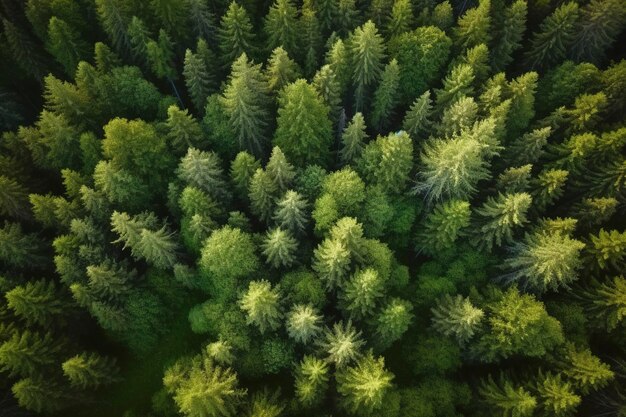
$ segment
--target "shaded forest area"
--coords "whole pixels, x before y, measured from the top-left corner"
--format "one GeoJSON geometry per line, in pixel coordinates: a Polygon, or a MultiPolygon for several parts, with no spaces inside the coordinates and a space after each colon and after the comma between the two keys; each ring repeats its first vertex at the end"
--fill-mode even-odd
{"type": "Polygon", "coordinates": [[[626,3],[622,0],[265,0],[0,0],[0,416],[153,417],[297,417],[626,416],[626,3]]]}

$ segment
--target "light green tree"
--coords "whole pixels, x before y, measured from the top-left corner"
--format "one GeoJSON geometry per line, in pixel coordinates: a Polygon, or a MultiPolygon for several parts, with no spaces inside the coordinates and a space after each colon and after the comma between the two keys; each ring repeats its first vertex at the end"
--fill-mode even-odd
{"type": "Polygon", "coordinates": [[[309,407],[320,403],[328,386],[329,375],[329,371],[327,362],[306,354],[296,368],[295,375],[295,394],[297,399],[305,406],[309,407]]]}
{"type": "Polygon", "coordinates": [[[474,240],[478,246],[491,250],[494,245],[499,247],[504,243],[511,243],[513,239],[513,231],[515,227],[523,226],[527,221],[526,214],[532,203],[532,197],[527,193],[517,193],[513,194],[499,194],[497,198],[489,197],[485,203],[474,211],[477,216],[476,225],[474,231],[475,235],[474,240]]]}
{"type": "Polygon", "coordinates": [[[305,231],[308,221],[307,202],[301,194],[289,189],[277,203],[274,218],[279,227],[289,230],[292,234],[297,235],[301,234],[305,231]]]}
{"type": "Polygon", "coordinates": [[[359,349],[366,343],[361,339],[362,333],[354,328],[351,321],[335,323],[331,329],[326,329],[322,338],[319,343],[321,348],[327,355],[327,360],[335,364],[338,368],[346,366],[360,355],[359,349]]]}
{"type": "Polygon", "coordinates": [[[72,386],[84,389],[87,388],[96,388],[116,382],[118,379],[119,368],[117,367],[115,359],[102,356],[93,352],[90,353],[84,352],[66,360],[62,365],[63,373],[68,379],[72,386]]]}
{"type": "Polygon", "coordinates": [[[471,212],[469,202],[460,200],[450,200],[445,202],[437,204],[424,220],[423,228],[418,234],[418,239],[415,247],[432,255],[451,248],[458,239],[466,234],[465,228],[469,227],[471,212]]]}
{"type": "Polygon", "coordinates": [[[363,25],[355,29],[351,35],[349,41],[349,45],[353,68],[352,80],[355,87],[355,106],[357,111],[362,111],[365,109],[366,97],[369,88],[380,79],[383,69],[383,65],[382,61],[385,56],[385,48],[384,41],[378,30],[372,21],[368,21],[363,25]]]}
{"type": "Polygon", "coordinates": [[[479,392],[483,400],[489,408],[497,411],[498,415],[516,417],[531,417],[537,407],[537,399],[526,389],[522,386],[516,386],[507,378],[501,377],[499,383],[495,382],[490,374],[488,379],[483,381],[480,387],[479,392]]]}
{"type": "Polygon", "coordinates": [[[468,49],[479,44],[489,44],[491,37],[491,18],[490,14],[491,0],[481,0],[477,7],[468,10],[458,19],[458,25],[455,29],[455,42],[460,50],[468,49]]]}
{"type": "Polygon", "coordinates": [[[291,56],[295,56],[299,52],[298,45],[299,23],[297,18],[298,10],[296,6],[289,0],[275,0],[271,6],[264,20],[264,30],[267,36],[267,50],[273,50],[278,47],[282,47],[291,56]]]}
{"type": "Polygon", "coordinates": [[[266,263],[275,268],[285,267],[288,268],[295,262],[295,255],[298,245],[297,240],[291,236],[289,232],[280,228],[275,228],[275,229],[268,231],[261,247],[263,253],[266,257],[266,263]]]}
{"type": "Polygon", "coordinates": [[[342,285],[342,283],[348,273],[351,261],[350,251],[341,240],[327,238],[318,245],[314,252],[313,268],[325,284],[327,288],[332,289],[342,285]]]}
{"type": "Polygon", "coordinates": [[[571,384],[567,382],[563,381],[560,374],[553,374],[549,372],[545,374],[540,374],[536,385],[536,389],[544,411],[555,416],[564,416],[569,415],[574,412],[581,401],[581,397],[575,393],[571,384]]]}
{"type": "Polygon", "coordinates": [[[366,130],[365,120],[362,113],[357,112],[342,133],[340,155],[341,159],[344,164],[350,164],[356,161],[361,155],[368,137],[366,130]]]}
{"type": "Polygon", "coordinates": [[[228,67],[243,54],[252,54],[255,50],[253,45],[254,39],[253,27],[245,8],[240,5],[235,1],[232,1],[227,10],[221,18],[219,32],[218,31],[219,46],[221,53],[222,63],[224,67],[228,67]]]}
{"type": "Polygon", "coordinates": [[[428,90],[413,102],[404,117],[403,124],[403,129],[408,132],[412,138],[417,138],[427,131],[431,124],[430,118],[432,111],[432,101],[430,97],[430,91],[428,90]]]}
{"type": "Polygon", "coordinates": [[[322,320],[316,309],[310,305],[305,305],[299,304],[294,306],[287,315],[286,328],[288,335],[295,340],[295,341],[306,345],[315,338],[320,333],[322,329],[320,325],[322,320]]]}
{"type": "Polygon", "coordinates": [[[269,90],[273,92],[278,92],[285,86],[293,82],[297,79],[301,77],[300,69],[296,63],[281,46],[277,46],[272,52],[269,58],[265,74],[268,81],[269,90]]]}
{"type": "Polygon", "coordinates": [[[43,326],[48,326],[55,322],[62,322],[64,317],[67,313],[69,305],[60,291],[56,289],[53,281],[40,280],[35,281],[29,281],[24,284],[15,287],[5,293],[6,304],[16,316],[25,320],[30,324],[35,324],[43,326]]]}
{"type": "Polygon", "coordinates": [[[376,318],[376,344],[384,349],[389,347],[396,341],[400,339],[408,329],[413,319],[412,308],[412,304],[405,300],[398,298],[392,298],[380,311],[376,318]]]}
{"type": "Polygon", "coordinates": [[[389,120],[393,114],[399,98],[399,67],[396,59],[394,57],[385,67],[381,77],[381,80],[374,94],[372,110],[372,125],[382,132],[389,124],[389,120]]]}
{"type": "Polygon", "coordinates": [[[295,168],[288,161],[281,149],[276,145],[272,150],[271,155],[265,169],[267,175],[271,178],[274,183],[276,188],[280,194],[284,193],[291,185],[296,175],[295,168]]]}
{"type": "Polygon", "coordinates": [[[469,299],[460,295],[453,297],[447,295],[438,301],[437,305],[431,309],[433,316],[432,320],[434,328],[438,331],[447,336],[453,336],[461,346],[465,345],[474,335],[479,328],[484,317],[484,311],[474,306],[469,299]]]}
{"type": "Polygon", "coordinates": [[[280,305],[281,300],[281,296],[277,288],[273,288],[268,281],[263,280],[250,282],[247,290],[239,301],[239,306],[246,314],[246,323],[256,325],[260,332],[273,331],[279,328],[281,324],[282,313],[282,309],[280,305]]]}
{"type": "Polygon", "coordinates": [[[375,269],[370,268],[366,268],[355,273],[343,286],[340,295],[341,304],[346,311],[355,319],[359,319],[372,314],[379,300],[384,294],[384,282],[375,269]]]}

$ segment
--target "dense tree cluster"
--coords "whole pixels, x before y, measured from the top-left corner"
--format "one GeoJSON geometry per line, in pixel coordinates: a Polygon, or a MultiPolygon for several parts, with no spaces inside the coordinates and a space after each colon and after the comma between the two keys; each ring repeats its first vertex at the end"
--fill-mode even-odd
{"type": "Polygon", "coordinates": [[[626,239],[626,4],[623,0],[539,1],[515,0],[238,0],[1,0],[0,13],[0,407],[9,415],[164,417],[294,416],[421,417],[626,416],[626,239]]]}

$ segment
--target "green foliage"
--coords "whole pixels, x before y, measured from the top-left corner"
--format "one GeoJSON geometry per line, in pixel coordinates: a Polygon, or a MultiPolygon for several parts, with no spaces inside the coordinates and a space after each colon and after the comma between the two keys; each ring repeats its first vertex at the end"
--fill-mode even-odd
{"type": "Polygon", "coordinates": [[[312,306],[299,304],[293,307],[291,311],[287,315],[286,328],[288,335],[297,342],[306,344],[316,337],[321,330],[320,323],[322,318],[312,306]]]}
{"type": "Polygon", "coordinates": [[[339,295],[345,310],[349,312],[350,316],[354,318],[359,319],[372,314],[376,306],[378,301],[384,294],[384,282],[379,275],[374,269],[369,268],[356,272],[343,286],[343,292],[339,295]]]}
{"type": "Polygon", "coordinates": [[[361,332],[354,328],[351,321],[334,323],[332,329],[326,329],[323,336],[320,346],[327,355],[327,360],[335,364],[339,368],[345,366],[357,358],[360,354],[359,350],[365,344],[361,337],[361,332]]]}
{"type": "Polygon", "coordinates": [[[303,196],[299,193],[289,189],[276,204],[276,209],[274,219],[278,225],[280,227],[288,230],[295,235],[299,235],[305,231],[308,222],[307,203],[303,196]]]}
{"type": "Polygon", "coordinates": [[[221,60],[225,68],[229,66],[243,54],[251,54],[254,50],[253,42],[255,37],[252,31],[253,29],[251,21],[245,9],[233,0],[228,7],[226,13],[222,16],[218,35],[221,54],[221,60]]]}
{"type": "Polygon", "coordinates": [[[540,375],[537,384],[538,395],[542,402],[542,406],[545,412],[557,416],[568,415],[575,411],[581,400],[580,396],[576,395],[573,391],[571,384],[562,380],[560,374],[555,375],[548,373],[545,375],[540,375]]]}
{"type": "Polygon", "coordinates": [[[243,295],[239,301],[240,308],[248,315],[246,320],[248,324],[253,324],[258,327],[260,332],[263,333],[268,330],[272,331],[277,329],[281,325],[280,321],[282,314],[280,304],[280,294],[276,288],[271,288],[271,284],[268,281],[263,280],[259,281],[254,281],[250,282],[247,292],[243,295]]]}
{"type": "Polygon", "coordinates": [[[399,72],[399,67],[395,58],[386,65],[381,77],[380,83],[374,95],[372,115],[372,124],[380,130],[387,126],[390,117],[392,116],[398,100],[399,72]]]}
{"type": "Polygon", "coordinates": [[[460,49],[468,49],[479,44],[488,44],[491,39],[491,18],[490,16],[491,0],[481,0],[477,7],[467,10],[458,20],[458,25],[455,29],[455,42],[460,49]]]}
{"type": "Polygon", "coordinates": [[[504,416],[527,417],[531,417],[537,406],[537,399],[527,390],[522,386],[516,386],[507,378],[502,376],[497,384],[489,374],[488,380],[484,381],[480,388],[480,394],[484,401],[490,409],[497,410],[497,413],[504,416]]]}
{"type": "Polygon", "coordinates": [[[382,309],[376,319],[376,334],[379,338],[377,342],[378,345],[386,348],[396,341],[399,340],[408,329],[413,317],[411,311],[413,306],[408,301],[397,298],[392,298],[382,309]]]}
{"type": "Polygon", "coordinates": [[[460,345],[466,344],[473,336],[479,327],[484,316],[484,311],[474,306],[469,299],[458,295],[454,298],[447,295],[439,301],[436,307],[432,309],[433,317],[433,325],[436,330],[447,336],[454,336],[460,345]]]}
{"type": "MultiPolygon", "coordinates": [[[[370,20],[363,25],[355,29],[351,35],[349,41],[349,48],[352,60],[353,70],[352,79],[355,86],[355,106],[358,111],[364,111],[366,100],[366,96],[371,85],[377,82],[381,77],[383,70],[382,60],[385,56],[385,48],[383,39],[373,22],[370,20]]],[[[393,78],[395,74],[389,74],[387,78],[393,78]]],[[[387,80],[388,83],[394,80],[387,80]]]]}
{"type": "Polygon", "coordinates": [[[497,199],[490,198],[478,209],[474,212],[479,216],[478,226],[475,230],[476,236],[476,242],[490,251],[494,244],[499,247],[503,243],[511,243],[513,239],[512,233],[514,227],[518,227],[527,222],[526,213],[532,202],[531,196],[527,193],[516,193],[514,194],[499,194],[497,199]]]}
{"type": "Polygon", "coordinates": [[[327,363],[312,356],[305,355],[296,369],[295,384],[295,391],[296,397],[303,405],[308,406],[316,405],[321,401],[328,386],[328,367],[327,363]]]}
{"type": "Polygon", "coordinates": [[[298,66],[289,56],[283,47],[279,46],[273,50],[267,65],[266,74],[270,91],[274,92],[278,92],[285,86],[297,80],[300,76],[300,71],[298,66]]]}
{"type": "Polygon", "coordinates": [[[62,365],[63,372],[72,385],[80,388],[97,387],[110,384],[117,380],[117,373],[119,372],[114,360],[110,358],[101,356],[95,353],[88,353],[84,352],[65,361],[62,365]]]}
{"type": "Polygon", "coordinates": [[[295,262],[295,253],[297,249],[297,242],[288,231],[282,230],[281,228],[277,228],[268,232],[261,247],[263,253],[266,257],[266,262],[275,268],[285,267],[289,267],[295,262]]]}
{"type": "Polygon", "coordinates": [[[22,286],[17,286],[5,293],[7,305],[13,312],[16,316],[25,320],[29,323],[36,324],[43,326],[48,326],[55,322],[62,322],[63,318],[67,313],[68,303],[64,300],[62,295],[55,287],[54,283],[50,281],[39,280],[37,281],[30,281],[22,286]]]}
{"type": "Polygon", "coordinates": [[[265,18],[264,29],[267,35],[267,50],[274,50],[274,48],[281,47],[293,57],[298,51],[298,33],[299,29],[298,25],[297,16],[298,11],[295,5],[289,0],[275,0],[268,12],[265,18]]]}

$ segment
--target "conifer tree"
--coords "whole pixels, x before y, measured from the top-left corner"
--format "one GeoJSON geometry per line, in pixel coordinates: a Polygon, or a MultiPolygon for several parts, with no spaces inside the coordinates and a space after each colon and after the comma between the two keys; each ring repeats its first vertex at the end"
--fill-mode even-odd
{"type": "Polygon", "coordinates": [[[4,216],[21,218],[28,214],[28,202],[29,198],[27,189],[17,181],[14,179],[4,175],[0,175],[0,214],[4,216]]]}
{"type": "Polygon", "coordinates": [[[113,383],[118,379],[117,375],[119,371],[114,359],[102,356],[93,352],[90,353],[84,352],[64,361],[62,365],[63,372],[70,382],[72,386],[84,389],[87,388],[95,388],[113,383]]]}
{"type": "Polygon", "coordinates": [[[455,102],[462,97],[472,95],[473,91],[474,74],[471,66],[467,64],[459,64],[453,68],[448,76],[443,81],[443,88],[435,90],[436,98],[436,106],[439,111],[440,112],[451,104],[455,102]]]}
{"type": "Polygon", "coordinates": [[[380,132],[389,125],[389,119],[392,115],[397,104],[399,95],[398,93],[399,81],[399,68],[395,57],[386,65],[382,74],[380,83],[374,95],[372,114],[372,123],[380,132]]]}
{"type": "Polygon", "coordinates": [[[33,411],[39,413],[52,413],[63,409],[68,399],[62,388],[53,381],[47,378],[37,377],[29,377],[20,380],[13,385],[11,389],[19,405],[27,410],[33,411]]]}
{"type": "Polygon", "coordinates": [[[231,365],[235,358],[232,352],[232,347],[229,342],[221,340],[211,343],[206,346],[206,354],[214,360],[219,364],[224,365],[231,365]]]}
{"type": "Polygon", "coordinates": [[[336,239],[325,239],[315,250],[314,255],[313,268],[325,284],[327,288],[331,289],[341,285],[348,272],[351,260],[350,252],[343,242],[336,239]]]}
{"type": "Polygon", "coordinates": [[[113,45],[118,51],[125,52],[129,50],[130,46],[129,38],[127,30],[130,22],[131,16],[130,4],[122,0],[96,0],[95,3],[99,19],[104,30],[111,39],[113,45]]]}
{"type": "Polygon", "coordinates": [[[546,375],[540,374],[536,385],[536,389],[543,408],[545,412],[557,416],[569,415],[574,412],[581,401],[581,397],[574,393],[573,388],[570,383],[563,381],[560,374],[547,373],[546,375]]]}
{"type": "Polygon", "coordinates": [[[383,348],[387,348],[393,343],[401,338],[403,334],[407,331],[413,319],[412,306],[410,302],[397,298],[392,298],[382,309],[376,319],[376,328],[375,332],[377,339],[377,345],[383,348]]]}
{"type": "Polygon", "coordinates": [[[461,97],[444,110],[438,128],[439,134],[448,137],[460,134],[463,129],[471,128],[478,115],[478,106],[472,97],[461,97]]]}
{"type": "Polygon", "coordinates": [[[394,193],[401,193],[408,181],[410,172],[413,166],[413,144],[411,139],[406,132],[400,131],[401,132],[391,133],[386,137],[378,137],[375,142],[370,142],[366,147],[360,162],[361,170],[365,172],[365,177],[372,183],[380,185],[389,192],[394,193]]]}
{"type": "Polygon", "coordinates": [[[150,40],[146,45],[147,60],[151,70],[157,78],[167,79],[173,87],[175,95],[179,95],[173,82],[178,77],[174,63],[175,56],[174,49],[174,45],[169,35],[165,30],[161,29],[157,40],[150,40]]]}
{"type": "Polygon", "coordinates": [[[42,264],[46,259],[40,254],[44,246],[43,242],[35,234],[26,234],[22,232],[22,226],[18,223],[12,223],[6,222],[0,229],[0,259],[6,266],[19,268],[29,266],[36,267],[42,264]]]}
{"type": "Polygon", "coordinates": [[[300,305],[294,305],[291,311],[287,315],[286,328],[288,335],[296,341],[305,345],[318,335],[321,330],[320,323],[322,319],[315,308],[310,305],[300,305]]]}
{"type": "Polygon", "coordinates": [[[140,235],[140,239],[138,243],[137,250],[144,259],[149,263],[159,268],[166,269],[171,269],[176,262],[177,258],[176,253],[178,246],[173,233],[169,232],[165,226],[157,230],[142,229],[140,235]]]}
{"type": "Polygon", "coordinates": [[[218,36],[223,66],[228,67],[243,54],[247,54],[251,55],[255,50],[253,43],[254,40],[253,27],[249,17],[245,9],[235,1],[232,1],[221,19],[218,36]]]}
{"type": "Polygon", "coordinates": [[[579,7],[577,3],[573,2],[562,3],[552,14],[544,19],[540,26],[538,31],[533,34],[530,47],[527,51],[525,57],[527,65],[531,68],[543,68],[551,66],[563,60],[568,49],[574,40],[577,28],[576,23],[579,17],[579,7]]]}
{"type": "Polygon", "coordinates": [[[134,58],[139,61],[145,62],[144,61],[147,57],[147,44],[152,40],[150,32],[143,20],[136,16],[133,16],[128,26],[127,31],[128,40],[130,44],[130,49],[134,58]]]}
{"type": "Polygon", "coordinates": [[[130,289],[136,273],[134,270],[129,271],[123,264],[117,264],[111,261],[106,261],[98,265],[89,265],[86,269],[87,276],[89,281],[89,291],[101,297],[115,300],[125,296],[130,289]]]}
{"type": "Polygon", "coordinates": [[[292,60],[283,47],[279,46],[273,50],[269,59],[266,71],[266,78],[267,76],[269,90],[273,92],[278,92],[285,86],[293,82],[300,77],[300,70],[297,64],[292,60]]]}
{"type": "Polygon", "coordinates": [[[255,65],[247,58],[246,54],[241,54],[233,64],[228,84],[225,90],[221,101],[230,120],[230,124],[234,131],[240,147],[258,156],[262,155],[266,146],[266,130],[269,113],[267,107],[269,102],[267,82],[261,73],[260,65],[255,65]]]}
{"type": "Polygon", "coordinates": [[[261,246],[263,253],[266,257],[266,262],[275,268],[286,267],[290,267],[295,261],[295,254],[298,244],[288,231],[282,230],[281,228],[277,228],[267,232],[264,242],[261,246]]]}
{"type": "Polygon", "coordinates": [[[275,134],[273,144],[280,147],[290,161],[295,165],[318,164],[325,166],[328,162],[330,155],[330,146],[332,142],[332,124],[328,117],[329,107],[323,102],[315,89],[302,78],[283,89],[279,97],[279,107],[275,134]]]}
{"type": "Polygon", "coordinates": [[[435,5],[435,6],[430,17],[432,24],[442,30],[442,31],[449,32],[449,30],[452,26],[454,22],[454,17],[453,10],[452,6],[448,0],[447,0],[435,5]]]}
{"type": "Polygon", "coordinates": [[[538,209],[541,210],[552,204],[563,195],[565,183],[569,175],[568,171],[555,169],[551,169],[540,173],[538,177],[534,182],[533,200],[538,209]]]}
{"type": "Polygon", "coordinates": [[[602,224],[608,221],[615,213],[617,208],[618,202],[614,197],[600,197],[598,198],[586,198],[576,205],[575,210],[575,216],[580,222],[589,226],[602,224]]]}
{"type": "Polygon", "coordinates": [[[421,134],[427,131],[431,124],[430,116],[432,112],[432,101],[430,97],[430,91],[426,91],[414,101],[405,115],[403,122],[403,129],[413,138],[417,138],[421,136],[421,134]]]}
{"type": "Polygon", "coordinates": [[[372,353],[370,352],[358,360],[355,366],[350,366],[341,370],[336,374],[337,386],[337,390],[343,397],[341,400],[343,406],[352,413],[368,413],[380,408],[384,403],[384,398],[386,393],[391,387],[391,381],[395,378],[393,374],[384,368],[384,357],[374,358],[372,353]]]}
{"type": "Polygon", "coordinates": [[[538,232],[532,235],[527,235],[524,241],[516,243],[513,247],[513,255],[505,261],[505,265],[513,271],[508,279],[512,281],[518,281],[524,286],[538,292],[544,292],[550,290],[557,290],[561,287],[566,287],[578,278],[578,271],[581,267],[580,252],[584,247],[584,243],[557,232],[553,233],[538,232]]]}
{"type": "Polygon", "coordinates": [[[46,59],[36,46],[33,39],[19,27],[9,20],[2,18],[2,24],[4,36],[6,40],[7,46],[20,69],[34,78],[40,83],[46,74],[46,59]]]}
{"type": "Polygon", "coordinates": [[[531,206],[532,198],[528,193],[516,193],[514,194],[499,194],[497,199],[489,197],[482,207],[475,210],[478,217],[475,240],[479,246],[486,247],[488,251],[494,246],[501,246],[502,243],[511,243],[513,239],[512,233],[514,227],[518,227],[523,225],[527,222],[526,213],[531,206]]]}
{"type": "Polygon", "coordinates": [[[363,229],[362,224],[358,222],[355,218],[349,217],[343,217],[337,221],[330,231],[330,238],[340,242],[345,245],[350,254],[355,260],[362,261],[365,252],[364,245],[365,241],[363,237],[363,229]]]}
{"type": "MultiPolygon", "coordinates": [[[[222,167],[222,161],[216,153],[203,151],[190,147],[187,151],[186,155],[180,161],[177,172],[179,178],[191,185],[204,191],[217,201],[228,201],[230,195],[222,167]]],[[[192,131],[195,129],[187,129],[192,131]]]]}
{"type": "Polygon", "coordinates": [[[168,136],[174,148],[181,154],[186,150],[194,146],[198,146],[202,144],[202,131],[198,122],[189,114],[187,110],[181,110],[176,105],[172,105],[167,110],[168,117],[166,123],[168,130],[168,136]]]}
{"type": "Polygon", "coordinates": [[[58,356],[64,347],[62,341],[54,338],[51,333],[40,334],[29,330],[25,330],[22,332],[16,331],[0,345],[0,369],[12,376],[20,375],[25,377],[38,375],[43,367],[51,366],[57,362],[58,356]]]}
{"type": "Polygon", "coordinates": [[[313,86],[316,90],[324,102],[328,107],[330,111],[329,116],[335,123],[339,117],[341,100],[341,94],[339,82],[335,74],[329,65],[325,65],[316,72],[313,78],[313,86]]]}
{"type": "Polygon", "coordinates": [[[267,35],[267,49],[271,51],[281,46],[290,56],[295,56],[299,52],[298,47],[298,34],[299,30],[297,16],[298,10],[291,0],[275,0],[269,9],[264,21],[264,29],[267,35]]]}
{"type": "Polygon", "coordinates": [[[307,203],[304,197],[299,193],[289,189],[276,204],[274,219],[279,227],[289,231],[295,236],[302,234],[305,230],[308,222],[307,203]]]}
{"type": "Polygon", "coordinates": [[[479,44],[489,44],[491,37],[491,18],[490,16],[491,0],[481,0],[477,7],[468,10],[458,19],[458,25],[455,29],[455,42],[460,50],[468,49],[479,44]]]}
{"type": "Polygon", "coordinates": [[[474,306],[469,299],[458,295],[454,298],[448,295],[439,301],[435,307],[431,309],[433,316],[432,322],[435,329],[447,336],[454,336],[459,344],[463,346],[472,338],[479,327],[484,316],[484,311],[474,306]]]}
{"type": "Polygon", "coordinates": [[[295,373],[295,394],[297,399],[304,405],[309,407],[320,403],[328,386],[328,364],[324,361],[309,355],[305,355],[297,367],[295,373]]]}
{"type": "Polygon", "coordinates": [[[326,62],[335,75],[339,86],[340,96],[342,96],[348,87],[352,77],[352,73],[348,47],[342,39],[337,39],[332,45],[326,55],[326,62]]]}
{"type": "Polygon", "coordinates": [[[58,323],[67,312],[68,304],[63,299],[61,292],[56,289],[53,281],[40,280],[36,281],[29,281],[23,285],[17,286],[5,293],[7,305],[13,312],[16,316],[24,319],[31,324],[37,324],[45,327],[54,323],[58,323]]]}
{"type": "Polygon", "coordinates": [[[341,159],[344,164],[349,164],[355,162],[360,157],[365,145],[365,143],[368,138],[366,131],[365,121],[362,113],[356,112],[352,119],[342,134],[341,140],[342,146],[340,152],[341,159]]]}
{"type": "Polygon", "coordinates": [[[240,197],[247,198],[250,184],[252,178],[257,169],[261,168],[261,163],[250,154],[244,151],[238,153],[231,163],[230,170],[230,178],[235,187],[236,191],[238,192],[240,197]]]}
{"type": "Polygon", "coordinates": [[[274,208],[275,202],[278,192],[276,184],[267,172],[259,168],[258,168],[252,177],[249,187],[249,196],[252,212],[262,220],[268,222],[271,218],[274,208]]]}
{"type": "Polygon", "coordinates": [[[359,350],[365,344],[361,337],[361,332],[354,328],[351,321],[335,323],[331,329],[327,329],[324,333],[323,338],[320,343],[320,347],[327,353],[327,361],[334,363],[337,368],[345,366],[357,358],[360,354],[359,350]]]}
{"type": "Polygon", "coordinates": [[[479,392],[484,402],[492,409],[497,410],[497,414],[521,417],[531,417],[537,406],[537,399],[526,389],[522,386],[515,386],[508,378],[502,377],[497,384],[489,374],[488,380],[482,382],[479,392]]]}
{"type": "Polygon", "coordinates": [[[86,59],[88,47],[73,27],[64,21],[54,16],[49,20],[48,33],[48,42],[47,47],[51,54],[61,63],[67,75],[74,76],[78,62],[86,59]]]}
{"type": "Polygon", "coordinates": [[[588,349],[577,349],[574,345],[568,346],[566,357],[563,364],[563,373],[565,377],[572,381],[577,389],[578,389],[584,394],[603,388],[613,379],[615,374],[608,365],[604,363],[588,349]]]}
{"type": "Polygon", "coordinates": [[[183,74],[187,90],[197,113],[201,114],[204,113],[205,105],[213,84],[213,74],[210,73],[203,58],[197,53],[194,53],[188,48],[185,53],[183,74]]]}
{"type": "Polygon", "coordinates": [[[201,41],[213,41],[216,37],[217,28],[215,22],[215,17],[209,8],[208,4],[201,0],[187,0],[186,4],[187,12],[186,14],[195,38],[196,36],[201,41]]]}
{"type": "Polygon", "coordinates": [[[344,285],[340,297],[344,309],[349,313],[352,318],[360,319],[372,314],[376,306],[377,302],[384,294],[384,282],[375,269],[367,268],[356,272],[344,285]]]}
{"type": "Polygon", "coordinates": [[[463,229],[469,226],[471,213],[469,202],[460,200],[450,200],[443,203],[437,204],[425,219],[422,231],[418,234],[417,249],[421,250],[433,255],[452,247],[457,239],[467,234],[463,229]]]}
{"type": "Polygon", "coordinates": [[[610,331],[614,330],[623,320],[626,316],[626,280],[622,275],[608,280],[602,283],[594,282],[594,286],[583,291],[580,295],[582,299],[587,303],[588,310],[593,317],[600,320],[605,326],[610,331]]]}
{"type": "Polygon", "coordinates": [[[308,0],[303,2],[301,10],[301,15],[299,21],[300,32],[299,41],[303,50],[305,75],[310,76],[318,68],[320,51],[323,45],[323,36],[321,30],[319,16],[320,14],[317,9],[321,8],[319,4],[313,4],[314,2],[308,0]]]}
{"type": "Polygon", "coordinates": [[[334,9],[333,27],[340,37],[346,37],[359,23],[359,12],[356,6],[356,0],[338,0],[334,9]]]}
{"type": "Polygon", "coordinates": [[[355,86],[355,106],[357,111],[364,111],[366,95],[369,87],[380,79],[383,69],[382,61],[385,56],[385,50],[384,41],[373,22],[369,21],[363,25],[354,30],[350,38],[349,43],[352,60],[353,69],[352,79],[355,86]]]}
{"type": "Polygon", "coordinates": [[[282,313],[280,303],[280,294],[277,288],[272,288],[268,281],[263,280],[250,282],[247,290],[241,298],[239,302],[239,306],[246,314],[246,320],[247,324],[253,324],[258,327],[260,332],[263,333],[276,330],[281,324],[282,313]]]}
{"type": "Polygon", "coordinates": [[[491,63],[495,72],[504,70],[513,60],[512,54],[520,47],[524,32],[526,27],[527,5],[526,0],[517,0],[505,9],[501,30],[494,42],[495,44],[491,52],[491,63]]]}
{"type": "Polygon", "coordinates": [[[287,160],[284,154],[277,145],[273,149],[265,170],[274,183],[277,189],[280,194],[284,193],[291,185],[296,175],[294,167],[287,160]]]}
{"type": "Polygon", "coordinates": [[[591,241],[588,250],[593,261],[593,267],[603,269],[613,268],[620,271],[625,265],[626,251],[626,232],[621,233],[616,230],[606,231],[601,228],[597,235],[591,234],[590,239],[591,241]]]}
{"type": "Polygon", "coordinates": [[[536,129],[527,133],[513,141],[505,154],[508,160],[509,154],[512,161],[519,165],[530,163],[536,163],[541,158],[544,153],[544,148],[551,133],[551,127],[546,127],[544,128],[536,129]]]}
{"type": "Polygon", "coordinates": [[[387,30],[386,31],[389,38],[399,35],[410,30],[413,26],[414,18],[412,4],[409,0],[394,0],[390,20],[387,26],[387,30]]]}
{"type": "Polygon", "coordinates": [[[169,32],[180,37],[182,37],[188,33],[186,10],[185,10],[188,6],[187,2],[184,3],[172,0],[150,0],[149,7],[159,22],[160,26],[169,32]]]}

